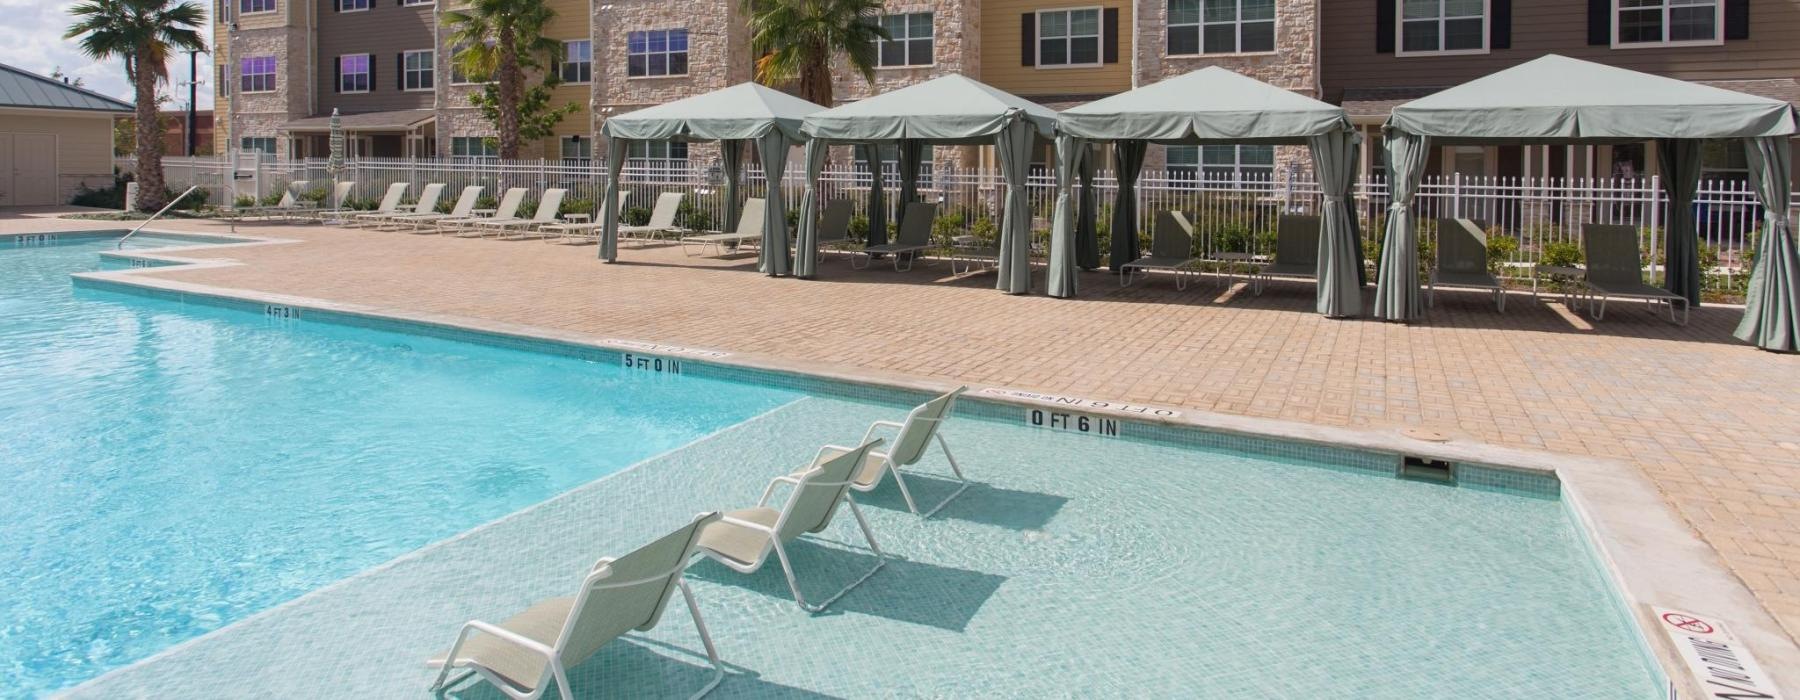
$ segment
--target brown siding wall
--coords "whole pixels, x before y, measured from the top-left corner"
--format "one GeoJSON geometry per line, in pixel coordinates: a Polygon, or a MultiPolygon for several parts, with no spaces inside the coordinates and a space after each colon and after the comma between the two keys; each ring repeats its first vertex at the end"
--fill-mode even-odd
{"type": "Polygon", "coordinates": [[[1513,0],[1511,29],[1512,47],[1480,55],[1399,57],[1375,52],[1376,0],[1326,0],[1321,3],[1325,29],[1322,40],[1324,82],[1328,100],[1338,101],[1346,87],[1452,86],[1551,53],[1689,80],[1784,78],[1800,76],[1800,50],[1795,49],[1793,37],[1800,36],[1800,4],[1790,0],[1751,0],[1751,37],[1714,46],[1617,49],[1587,45],[1587,3],[1574,0],[1513,0]]]}
{"type": "Polygon", "coordinates": [[[400,0],[373,0],[369,11],[333,12],[333,0],[310,0],[318,3],[317,74],[318,114],[329,114],[334,107],[347,114],[413,109],[430,109],[433,105],[433,91],[404,91],[400,88],[397,56],[404,51],[433,49],[434,5],[401,6],[400,0]],[[369,93],[343,94],[334,91],[334,67],[340,55],[370,53],[375,75],[369,93]]]}
{"type": "Polygon", "coordinates": [[[1026,97],[1050,97],[1074,95],[1108,95],[1129,90],[1131,86],[1131,23],[1135,20],[1130,0],[988,0],[981,4],[981,79],[990,85],[1026,97]],[[1022,65],[1022,22],[1025,14],[1048,10],[1096,8],[1115,10],[1119,17],[1116,29],[1117,62],[1088,67],[1042,67],[1022,65]]]}

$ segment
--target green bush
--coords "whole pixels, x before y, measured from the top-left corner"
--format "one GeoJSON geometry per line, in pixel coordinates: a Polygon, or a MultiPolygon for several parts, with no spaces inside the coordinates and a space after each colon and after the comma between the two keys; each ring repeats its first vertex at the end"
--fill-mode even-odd
{"type": "Polygon", "coordinates": [[[1543,245],[1540,262],[1545,265],[1565,267],[1575,267],[1583,262],[1584,256],[1580,245],[1571,241],[1557,241],[1543,245]]]}
{"type": "Polygon", "coordinates": [[[653,213],[650,209],[642,207],[630,207],[624,213],[623,217],[626,225],[635,226],[643,226],[648,224],[653,213]]]}
{"type": "Polygon", "coordinates": [[[594,200],[585,198],[563,199],[559,211],[559,215],[565,216],[571,214],[592,214],[595,210],[594,200]]]}
{"type": "Polygon", "coordinates": [[[937,245],[949,245],[955,236],[962,235],[965,229],[965,221],[963,213],[956,212],[936,217],[932,223],[931,233],[932,239],[937,245]]]}
{"type": "Polygon", "coordinates": [[[254,196],[248,195],[239,195],[234,198],[233,206],[240,209],[249,208],[256,206],[257,200],[254,196]]]}
{"type": "Polygon", "coordinates": [[[264,194],[259,200],[261,205],[266,206],[273,206],[279,204],[281,200],[289,190],[289,183],[285,181],[276,181],[271,186],[267,194],[264,194]]]}
{"type": "Polygon", "coordinates": [[[848,227],[849,233],[851,238],[858,241],[867,241],[870,226],[870,221],[866,215],[858,214],[852,217],[848,227]]]}
{"type": "Polygon", "coordinates": [[[498,200],[495,196],[485,193],[478,197],[475,208],[492,210],[498,207],[498,200]]]}
{"type": "Polygon", "coordinates": [[[536,198],[528,197],[523,199],[515,216],[520,217],[530,217],[534,215],[538,206],[538,201],[536,198]]]}
{"type": "Polygon", "coordinates": [[[323,204],[329,196],[330,192],[328,188],[322,186],[312,188],[302,192],[298,195],[298,199],[316,204],[323,204]]]}
{"type": "Polygon", "coordinates": [[[1517,253],[1520,247],[1517,239],[1501,233],[1496,229],[1489,229],[1487,236],[1487,265],[1490,273],[1498,275],[1504,267],[1517,253]]]}
{"type": "Polygon", "coordinates": [[[707,195],[691,195],[684,199],[677,211],[675,219],[675,226],[689,230],[714,230],[714,218],[711,212],[715,204],[720,201],[720,195],[715,193],[707,195]]]}
{"type": "Polygon", "coordinates": [[[454,203],[449,201],[440,199],[435,208],[434,209],[435,213],[442,214],[448,214],[452,212],[454,208],[454,203]]]}
{"type": "Polygon", "coordinates": [[[997,245],[999,232],[997,225],[993,219],[984,216],[976,219],[971,227],[970,232],[974,237],[979,247],[992,247],[997,245]]]}

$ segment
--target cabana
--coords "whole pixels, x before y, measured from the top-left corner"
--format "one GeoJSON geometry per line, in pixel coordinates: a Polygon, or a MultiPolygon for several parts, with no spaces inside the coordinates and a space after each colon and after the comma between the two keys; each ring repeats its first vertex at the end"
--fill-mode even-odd
{"type": "Polygon", "coordinates": [[[1379,271],[1375,316],[1392,321],[1412,321],[1421,315],[1417,259],[1417,235],[1413,201],[1423,175],[1429,148],[1437,145],[1610,144],[1658,140],[1663,185],[1670,201],[1665,252],[1668,290],[1699,304],[1702,283],[1693,200],[1700,176],[1702,139],[1744,139],[1752,183],[1767,214],[1750,286],[1747,312],[1735,335],[1768,350],[1794,351],[1800,342],[1795,310],[1800,307],[1800,262],[1789,221],[1791,156],[1789,140],[1797,132],[1794,110],[1790,103],[1554,55],[1550,55],[1402,105],[1384,128],[1392,195],[1379,271]]]}
{"type": "MultiPolygon", "coordinates": [[[[1049,279],[1049,294],[1066,298],[1076,295],[1077,250],[1097,248],[1094,240],[1077,240],[1078,224],[1070,197],[1073,182],[1090,153],[1089,142],[1112,141],[1119,183],[1113,211],[1111,256],[1114,272],[1138,257],[1135,183],[1149,143],[1172,145],[1309,145],[1323,191],[1319,242],[1317,312],[1334,317],[1350,317],[1362,314],[1362,264],[1356,226],[1348,200],[1356,176],[1359,138],[1342,109],[1219,67],[1209,67],[1061,112],[1057,138],[1057,197],[1049,279]]],[[[1094,236],[1092,223],[1079,222],[1082,237],[1094,236]]]]}
{"type": "Polygon", "coordinates": [[[814,274],[817,251],[818,182],[830,144],[863,146],[875,173],[869,196],[869,244],[886,242],[886,214],[876,147],[890,143],[900,146],[900,198],[903,205],[916,199],[918,173],[924,147],[940,145],[994,145],[1007,190],[1000,233],[999,289],[1014,294],[1029,293],[1031,286],[1029,234],[1032,215],[1025,188],[1035,139],[1052,139],[1056,113],[1052,110],[971,79],[952,74],[811,115],[805,118],[802,130],[810,139],[806,147],[807,175],[795,264],[796,275],[806,277],[814,274]]]}
{"type": "Polygon", "coordinates": [[[733,225],[739,214],[738,188],[744,141],[754,141],[768,183],[759,269],[772,276],[789,274],[786,208],[781,185],[790,148],[806,141],[800,129],[802,119],[825,107],[751,82],[608,118],[602,125],[601,134],[609,141],[607,156],[609,175],[604,203],[603,228],[599,256],[608,263],[617,261],[619,180],[630,142],[640,140],[721,141],[724,173],[725,225],[733,225]]]}

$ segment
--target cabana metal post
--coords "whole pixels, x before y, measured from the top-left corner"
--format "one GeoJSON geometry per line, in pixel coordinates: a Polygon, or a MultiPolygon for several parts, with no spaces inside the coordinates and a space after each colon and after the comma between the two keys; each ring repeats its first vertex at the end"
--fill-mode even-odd
{"type": "MultiPolygon", "coordinates": [[[[807,116],[801,129],[808,138],[808,173],[795,266],[797,276],[811,276],[817,254],[816,221],[820,204],[816,192],[827,145],[865,146],[872,155],[880,144],[897,144],[901,154],[901,206],[916,198],[917,177],[924,147],[939,145],[995,145],[1007,189],[1000,234],[999,289],[1012,294],[1028,293],[1031,288],[1030,247],[1030,209],[1026,189],[1031,149],[1036,139],[1052,139],[1056,113],[1049,109],[960,75],[949,75],[807,116]]],[[[884,217],[879,192],[879,167],[870,194],[870,241],[885,238],[884,217]]]]}
{"type": "Polygon", "coordinates": [[[1219,67],[1210,67],[1067,110],[1060,115],[1057,140],[1056,199],[1048,293],[1065,298],[1076,295],[1077,267],[1084,267],[1081,253],[1098,247],[1091,239],[1091,208],[1076,222],[1077,204],[1071,200],[1073,183],[1084,171],[1092,142],[1114,141],[1120,183],[1114,208],[1112,266],[1115,271],[1137,257],[1135,194],[1132,189],[1148,143],[1171,145],[1222,144],[1309,145],[1323,191],[1317,293],[1317,312],[1331,317],[1353,317],[1362,314],[1360,245],[1348,200],[1355,177],[1359,139],[1342,109],[1219,67]]]}
{"type": "Polygon", "coordinates": [[[1392,321],[1413,321],[1421,316],[1417,267],[1416,219],[1411,206],[1431,146],[1444,145],[1599,145],[1658,140],[1664,181],[1670,200],[1665,252],[1668,290],[1698,305],[1703,279],[1698,260],[1693,201],[1699,175],[1699,142],[1709,139],[1743,139],[1754,184],[1767,216],[1747,299],[1747,310],[1735,336],[1767,350],[1792,352],[1800,347],[1800,262],[1789,221],[1790,140],[1796,133],[1795,111],[1790,103],[1554,55],[1549,55],[1397,107],[1385,128],[1392,192],[1377,290],[1375,316],[1392,321]]]}
{"type": "Polygon", "coordinates": [[[604,202],[603,230],[598,257],[609,263],[617,260],[619,180],[630,143],[638,140],[721,141],[725,181],[727,227],[735,224],[743,142],[754,143],[768,183],[759,269],[772,277],[789,274],[787,208],[781,187],[790,148],[807,142],[800,129],[802,118],[825,109],[818,105],[757,84],[746,83],[606,119],[600,133],[606,138],[609,174],[604,202]]]}

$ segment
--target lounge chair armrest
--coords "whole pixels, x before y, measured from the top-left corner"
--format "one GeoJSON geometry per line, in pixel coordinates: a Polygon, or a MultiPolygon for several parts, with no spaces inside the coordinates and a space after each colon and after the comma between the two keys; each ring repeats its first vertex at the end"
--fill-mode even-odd
{"type": "MultiPolygon", "coordinates": [[[[518,645],[529,650],[543,655],[547,658],[554,658],[554,650],[550,647],[539,642],[497,625],[477,620],[471,620],[465,624],[459,638],[459,646],[470,630],[478,630],[518,645]]],[[[448,658],[453,661],[454,656],[448,658]]]]}
{"type": "Polygon", "coordinates": [[[778,486],[784,483],[797,488],[800,484],[800,479],[790,475],[784,475],[773,478],[765,489],[757,504],[758,507],[762,507],[767,506],[769,500],[773,497],[778,486]]]}
{"type": "Polygon", "coordinates": [[[727,523],[766,533],[773,535],[775,532],[774,528],[758,523],[731,517],[732,516],[722,516],[720,522],[727,523]]]}
{"type": "Polygon", "coordinates": [[[877,430],[882,428],[903,429],[905,424],[893,421],[879,420],[872,423],[866,432],[863,438],[863,442],[867,442],[874,438],[877,430]]]}

